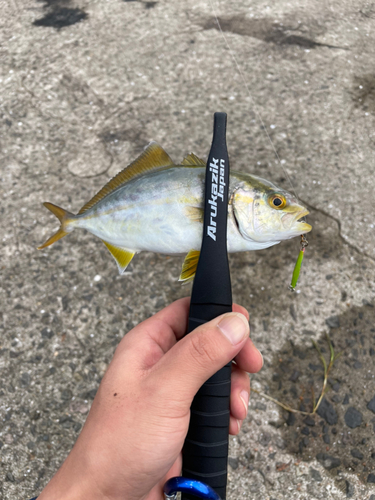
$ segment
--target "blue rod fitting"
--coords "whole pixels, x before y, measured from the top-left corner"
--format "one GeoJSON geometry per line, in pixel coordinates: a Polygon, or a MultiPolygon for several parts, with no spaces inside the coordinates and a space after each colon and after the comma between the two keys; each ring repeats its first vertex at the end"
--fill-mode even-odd
{"type": "Polygon", "coordinates": [[[195,480],[183,477],[172,477],[165,483],[163,491],[165,496],[171,498],[179,492],[187,493],[202,499],[211,500],[221,500],[220,496],[209,486],[202,482],[195,480]]]}

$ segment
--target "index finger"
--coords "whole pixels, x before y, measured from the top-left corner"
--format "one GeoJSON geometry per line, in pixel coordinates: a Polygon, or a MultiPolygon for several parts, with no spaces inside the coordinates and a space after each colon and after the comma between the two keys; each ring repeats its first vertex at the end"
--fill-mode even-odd
{"type": "Polygon", "coordinates": [[[160,311],[147,320],[151,322],[156,319],[163,323],[173,331],[177,341],[186,334],[187,330],[188,318],[190,303],[190,297],[184,297],[184,298],[177,300],[160,311]]]}
{"type": "Polygon", "coordinates": [[[137,351],[140,351],[139,359],[147,358],[151,360],[148,364],[153,365],[156,359],[169,350],[176,342],[180,338],[186,333],[188,318],[190,300],[189,296],[174,302],[152,316],[137,325],[124,336],[116,350],[117,356],[128,351],[133,353],[132,358],[138,358],[133,354],[137,351]]]}
{"type": "MultiPolygon", "coordinates": [[[[135,327],[129,332],[125,336],[118,347],[118,352],[122,352],[130,348],[135,349],[141,349],[143,359],[148,351],[151,360],[148,364],[153,365],[162,354],[167,352],[186,334],[188,326],[188,319],[190,303],[190,297],[185,297],[174,302],[152,316],[135,327]]],[[[245,308],[233,303],[233,311],[242,313],[248,319],[248,314],[245,308]]]]}

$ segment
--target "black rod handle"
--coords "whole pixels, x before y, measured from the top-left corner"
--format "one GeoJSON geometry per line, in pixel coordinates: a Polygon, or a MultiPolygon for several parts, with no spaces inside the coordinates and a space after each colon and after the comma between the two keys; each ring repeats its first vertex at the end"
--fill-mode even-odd
{"type": "MultiPolygon", "coordinates": [[[[214,113],[214,131],[212,144],[206,167],[204,219],[202,246],[192,291],[189,317],[188,332],[222,314],[232,311],[232,295],[227,250],[227,221],[229,178],[229,161],[226,144],[226,113],[214,113]]],[[[231,361],[203,384],[193,400],[189,428],[183,449],[183,476],[202,481],[212,487],[222,499],[226,499],[229,422],[230,418],[230,397],[231,361]]],[[[193,496],[183,492],[181,500],[193,500],[193,496]]]]}

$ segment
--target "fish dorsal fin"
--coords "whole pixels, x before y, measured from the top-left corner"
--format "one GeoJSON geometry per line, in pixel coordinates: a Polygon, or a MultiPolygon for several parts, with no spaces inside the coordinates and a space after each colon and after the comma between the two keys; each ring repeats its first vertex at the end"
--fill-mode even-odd
{"type": "Polygon", "coordinates": [[[190,281],[194,278],[199,259],[200,251],[190,250],[185,259],[183,264],[181,273],[178,281],[183,281],[185,282],[190,281]]]}
{"type": "Polygon", "coordinates": [[[112,255],[116,262],[119,270],[119,274],[123,274],[136,252],[120,247],[115,246],[103,240],[102,240],[112,255]]]}
{"type": "Polygon", "coordinates": [[[137,159],[120,172],[113,178],[87,203],[80,209],[79,214],[82,214],[91,208],[106,196],[113,191],[131,180],[141,176],[149,172],[158,170],[162,168],[174,166],[174,164],[169,156],[160,145],[155,142],[151,142],[137,159]]]}
{"type": "Polygon", "coordinates": [[[192,165],[201,166],[206,166],[206,162],[196,156],[195,154],[191,153],[182,160],[181,164],[183,165],[187,165],[192,166],[192,165]]]}

